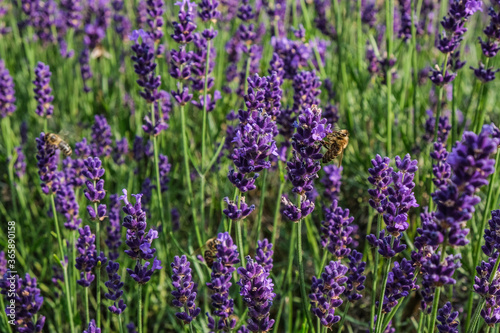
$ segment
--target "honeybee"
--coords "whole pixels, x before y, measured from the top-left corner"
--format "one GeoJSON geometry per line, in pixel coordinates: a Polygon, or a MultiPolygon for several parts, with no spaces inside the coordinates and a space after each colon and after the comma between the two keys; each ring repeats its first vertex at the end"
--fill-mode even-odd
{"type": "Polygon", "coordinates": [[[49,145],[53,145],[58,147],[63,153],[65,156],[69,156],[72,154],[72,150],[69,144],[62,139],[58,134],[51,133],[47,133],[45,136],[45,143],[49,145]]]}
{"type": "Polygon", "coordinates": [[[349,140],[349,132],[346,130],[335,130],[330,133],[323,139],[322,144],[327,150],[323,157],[322,162],[327,163],[338,157],[339,157],[338,166],[340,167],[342,160],[344,151],[348,144],[349,140]]]}
{"type": "Polygon", "coordinates": [[[216,258],[217,251],[217,247],[221,242],[215,237],[210,239],[206,242],[206,248],[207,248],[204,253],[204,258],[208,267],[211,269],[216,258]]]}

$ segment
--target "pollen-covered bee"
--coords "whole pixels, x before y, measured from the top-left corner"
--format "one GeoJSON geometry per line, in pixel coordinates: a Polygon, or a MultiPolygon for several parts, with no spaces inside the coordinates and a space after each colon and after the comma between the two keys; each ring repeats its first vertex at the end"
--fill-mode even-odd
{"type": "Polygon", "coordinates": [[[338,167],[340,167],[342,160],[344,151],[348,144],[349,140],[349,132],[346,130],[335,130],[330,133],[323,139],[322,144],[327,150],[323,157],[322,162],[327,163],[338,157],[339,157],[338,167]]]}
{"type": "Polygon", "coordinates": [[[49,145],[53,145],[58,147],[63,153],[65,156],[69,156],[72,154],[72,150],[69,144],[62,139],[58,134],[52,133],[47,133],[45,136],[45,143],[49,145]]]}
{"type": "Polygon", "coordinates": [[[204,258],[206,263],[208,267],[212,268],[214,262],[216,257],[217,251],[217,247],[221,242],[215,237],[210,239],[206,242],[206,248],[207,248],[204,253],[204,258]]]}

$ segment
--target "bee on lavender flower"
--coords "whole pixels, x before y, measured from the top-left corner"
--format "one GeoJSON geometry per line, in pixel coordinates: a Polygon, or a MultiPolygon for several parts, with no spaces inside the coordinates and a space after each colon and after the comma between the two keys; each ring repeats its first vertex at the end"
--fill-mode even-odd
{"type": "Polygon", "coordinates": [[[339,157],[338,162],[338,166],[340,167],[342,162],[343,154],[344,156],[344,151],[348,144],[349,140],[349,132],[346,130],[334,130],[330,133],[322,140],[322,144],[327,150],[323,157],[322,162],[327,163],[338,157],[339,157]]]}
{"type": "Polygon", "coordinates": [[[72,150],[70,146],[67,142],[62,139],[60,135],[53,133],[47,133],[45,136],[45,142],[47,145],[51,145],[56,146],[60,149],[65,156],[69,156],[72,154],[72,150]]]}
{"type": "Polygon", "coordinates": [[[193,252],[196,253],[202,249],[205,248],[204,255],[203,257],[206,263],[209,268],[212,268],[217,252],[217,246],[221,243],[216,236],[207,240],[204,246],[201,247],[195,251],[193,252]]]}

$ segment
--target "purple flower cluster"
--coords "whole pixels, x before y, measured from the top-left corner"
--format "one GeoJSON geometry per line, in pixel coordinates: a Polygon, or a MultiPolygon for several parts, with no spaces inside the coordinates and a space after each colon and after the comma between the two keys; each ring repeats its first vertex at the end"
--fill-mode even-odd
{"type": "Polygon", "coordinates": [[[77,241],[76,246],[77,254],[75,267],[80,271],[80,279],[76,282],[83,287],[89,287],[94,280],[95,276],[92,272],[97,263],[97,257],[95,243],[95,235],[91,233],[90,227],[87,225],[83,228],[77,229],[80,235],[77,241]]]}
{"type": "Polygon", "coordinates": [[[344,292],[350,302],[353,302],[361,299],[362,295],[358,293],[365,289],[364,283],[367,277],[363,274],[366,267],[366,262],[362,261],[363,257],[363,254],[355,250],[348,256],[349,261],[347,275],[348,278],[344,292]]]}
{"type": "Polygon", "coordinates": [[[475,76],[482,82],[485,83],[492,81],[495,79],[495,75],[500,69],[493,69],[493,67],[488,68],[487,69],[483,63],[479,63],[479,67],[475,68],[471,66],[470,67],[473,71],[475,76]]]}
{"type": "Polygon", "coordinates": [[[228,177],[231,182],[242,192],[246,192],[255,188],[254,181],[258,176],[257,172],[267,169],[271,167],[271,163],[268,158],[277,155],[276,143],[274,137],[279,133],[274,118],[276,111],[276,103],[279,105],[281,98],[281,90],[268,90],[272,88],[271,84],[275,81],[275,77],[260,77],[256,74],[248,79],[249,88],[244,100],[248,110],[239,110],[238,117],[240,122],[232,141],[235,145],[231,157],[238,171],[230,170],[228,177]],[[254,176],[250,176],[253,172],[254,176]]]}
{"type": "Polygon", "coordinates": [[[248,307],[248,312],[249,318],[247,321],[247,329],[253,332],[267,332],[271,330],[274,323],[274,319],[269,319],[269,314],[273,299],[276,295],[273,291],[274,285],[271,278],[269,278],[270,272],[261,265],[247,256],[246,258],[247,262],[246,267],[241,267],[237,269],[238,273],[241,277],[237,284],[241,287],[240,294],[243,298],[243,300],[248,307]]]}
{"type": "Polygon", "coordinates": [[[40,61],[35,69],[35,80],[33,81],[34,87],[35,98],[37,102],[37,107],[35,111],[38,116],[42,117],[49,118],[53,115],[54,108],[52,104],[54,97],[51,93],[52,93],[52,89],[50,88],[50,84],[51,74],[49,66],[41,62],[40,61]]]}
{"type": "Polygon", "coordinates": [[[130,32],[132,24],[127,16],[122,14],[124,7],[124,0],[113,0],[111,3],[113,10],[113,19],[116,33],[120,36],[122,40],[126,40],[130,32]]]}
{"type": "Polygon", "coordinates": [[[94,319],[92,319],[89,323],[87,329],[82,332],[85,333],[101,333],[101,329],[97,327],[96,323],[94,319]]]}
{"type": "Polygon", "coordinates": [[[442,234],[447,235],[449,244],[456,246],[465,246],[468,242],[466,236],[470,230],[464,228],[466,222],[470,220],[475,210],[474,206],[478,204],[480,199],[476,194],[481,187],[488,184],[488,176],[494,172],[494,159],[490,158],[490,155],[496,152],[498,143],[496,139],[491,138],[492,128],[490,125],[485,125],[479,135],[471,132],[465,132],[461,142],[457,144],[447,158],[447,162],[450,166],[452,173],[451,180],[445,185],[436,190],[432,197],[437,207],[435,218],[442,234]]]}
{"type": "Polygon", "coordinates": [[[14,87],[14,83],[9,71],[6,67],[4,61],[0,59],[0,118],[4,118],[8,116],[13,113],[16,109],[15,103],[16,101],[14,87]]]}
{"type": "Polygon", "coordinates": [[[308,62],[312,57],[312,51],[309,45],[300,40],[296,41],[285,38],[280,38],[272,37],[271,41],[274,51],[283,63],[283,72],[284,70],[283,78],[288,79],[293,79],[301,69],[308,67],[308,62]]]}
{"type": "Polygon", "coordinates": [[[244,219],[255,209],[255,205],[248,206],[245,201],[245,197],[240,198],[236,197],[236,202],[240,203],[238,204],[231,200],[227,197],[225,197],[224,200],[227,204],[227,208],[222,211],[229,219],[234,220],[240,220],[244,219]]]}
{"type": "Polygon", "coordinates": [[[171,264],[173,274],[172,275],[172,285],[175,289],[171,291],[174,298],[173,305],[185,310],[185,312],[177,312],[176,317],[186,323],[190,323],[202,310],[196,306],[195,302],[197,294],[197,289],[198,285],[192,281],[190,263],[184,255],[181,257],[175,256],[174,260],[171,264]]]}
{"type": "Polygon", "coordinates": [[[288,219],[293,222],[297,222],[308,215],[314,210],[315,206],[314,202],[307,199],[301,200],[300,207],[295,206],[288,198],[286,195],[283,195],[280,202],[284,205],[283,214],[288,219]]]}
{"type": "Polygon", "coordinates": [[[131,58],[134,63],[134,69],[139,78],[137,81],[138,85],[144,90],[139,93],[148,103],[154,103],[158,97],[158,89],[161,83],[161,79],[159,75],[155,75],[155,70],[157,65],[154,61],[155,57],[155,52],[154,45],[148,33],[141,29],[142,30],[134,30],[129,38],[129,39],[133,41],[132,50],[135,55],[131,56],[131,58]]]}
{"type": "Polygon", "coordinates": [[[323,196],[327,201],[328,203],[332,203],[339,200],[340,188],[342,183],[341,180],[341,175],[343,168],[333,164],[322,167],[325,174],[321,181],[324,186],[324,191],[323,196]]]}
{"type": "Polygon", "coordinates": [[[122,244],[121,237],[120,209],[121,208],[118,194],[110,194],[109,215],[109,220],[110,224],[106,227],[106,231],[107,237],[105,243],[109,250],[108,255],[111,260],[116,260],[119,256],[118,250],[122,244]]]}
{"type": "MultiPolygon", "coordinates": [[[[66,221],[64,224],[65,227],[70,230],[77,230],[82,221],[79,217],[79,206],[75,196],[74,187],[73,182],[68,173],[60,172],[56,172],[58,183],[55,200],[56,207],[56,211],[64,215],[66,221]]],[[[66,159],[70,159],[69,157],[66,159]]]]}
{"type": "Polygon", "coordinates": [[[141,201],[142,194],[133,194],[136,200],[135,206],[128,201],[127,190],[123,189],[123,194],[120,198],[125,204],[123,210],[127,216],[125,216],[122,226],[127,229],[126,244],[130,249],[124,252],[137,261],[134,270],[127,268],[127,271],[134,280],[140,284],[144,284],[148,282],[155,270],[161,269],[161,261],[154,257],[156,249],[151,248],[152,241],[158,237],[158,232],[151,228],[146,235],[145,231],[147,226],[146,217],[146,212],[142,210],[141,201]],[[154,258],[152,266],[148,269],[151,263],[147,260],[154,258]],[[147,261],[142,266],[142,260],[147,261]]]}
{"type": "Polygon", "coordinates": [[[273,246],[274,245],[267,240],[269,239],[263,239],[262,241],[258,240],[258,242],[257,240],[258,246],[256,250],[255,261],[260,265],[266,270],[269,272],[272,270],[273,266],[273,257],[274,251],[272,250],[273,246]]]}
{"type": "Polygon", "coordinates": [[[236,324],[236,319],[232,316],[234,312],[234,300],[229,297],[229,289],[233,283],[231,283],[232,273],[237,269],[233,266],[240,262],[237,248],[228,232],[219,234],[217,239],[219,243],[217,246],[217,251],[214,263],[212,267],[211,281],[206,284],[209,289],[213,291],[211,298],[212,302],[211,304],[214,309],[213,316],[218,318],[217,322],[209,313],[206,314],[208,318],[208,328],[212,330],[233,330],[236,324]]]}
{"type": "Polygon", "coordinates": [[[53,193],[57,191],[57,187],[53,185],[55,185],[56,172],[57,170],[58,156],[55,146],[51,145],[47,145],[45,142],[45,133],[42,132],[38,138],[36,138],[37,148],[37,153],[36,158],[37,160],[38,172],[41,182],[42,192],[46,194],[53,193]]]}
{"type": "Polygon", "coordinates": [[[335,311],[343,302],[340,296],[344,293],[345,287],[343,286],[349,279],[344,275],[347,273],[348,269],[338,261],[331,261],[325,268],[320,279],[313,276],[311,287],[311,294],[309,295],[312,313],[318,317],[322,325],[329,328],[334,324],[340,321],[340,316],[335,315],[335,311]]]}
{"type": "Polygon", "coordinates": [[[125,163],[125,159],[129,152],[129,146],[128,141],[126,137],[124,137],[120,140],[116,140],[115,145],[114,145],[112,154],[113,160],[117,165],[121,165],[125,163]]]}
{"type": "MultiPolygon", "coordinates": [[[[7,305],[14,305],[14,311],[15,325],[18,332],[34,333],[38,333],[42,332],[45,322],[46,317],[38,315],[44,300],[41,295],[40,291],[37,287],[37,282],[36,278],[26,274],[24,280],[17,275],[14,276],[7,272],[0,279],[0,294],[4,295],[7,305]],[[11,292],[13,288],[15,292],[11,292]]],[[[8,314],[10,314],[11,308],[7,309],[1,309],[8,314]]]]}
{"type": "Polygon", "coordinates": [[[386,291],[384,297],[382,308],[383,313],[388,313],[398,304],[398,300],[409,295],[410,291],[416,290],[420,287],[416,284],[415,269],[412,263],[405,258],[403,258],[401,262],[394,262],[394,266],[388,275],[388,279],[385,287],[386,291]]]}
{"type": "Polygon", "coordinates": [[[111,133],[111,129],[104,115],[95,115],[94,119],[95,121],[91,129],[91,148],[90,155],[94,157],[106,157],[110,155],[112,150],[111,146],[112,144],[111,133]]]}
{"type": "Polygon", "coordinates": [[[123,290],[124,282],[121,281],[121,277],[118,272],[120,266],[118,262],[114,262],[110,260],[107,265],[106,270],[108,277],[108,281],[105,282],[105,286],[107,287],[108,291],[105,295],[106,299],[113,301],[113,305],[108,307],[109,311],[119,316],[127,307],[124,301],[121,297],[123,294],[123,290]]]}
{"type": "Polygon", "coordinates": [[[14,162],[13,168],[15,172],[16,177],[21,178],[26,174],[26,157],[23,152],[22,150],[22,146],[19,146],[14,148],[16,158],[14,162]]]}
{"type": "MultiPolygon", "coordinates": [[[[479,42],[481,46],[482,51],[485,57],[490,58],[495,57],[500,49],[500,46],[498,42],[500,38],[500,13],[496,11],[494,7],[490,7],[488,13],[490,17],[490,23],[483,31],[487,37],[486,41],[479,37],[479,42]]],[[[469,67],[474,71],[475,76],[484,83],[492,81],[495,79],[495,73],[499,71],[499,69],[494,70],[493,68],[485,68],[485,65],[480,62],[478,68],[469,67]]],[[[498,2],[490,1],[494,4],[498,5],[498,2]]]]}
{"type": "MultiPolygon", "coordinates": [[[[85,182],[86,188],[84,192],[85,197],[93,204],[96,204],[105,199],[106,192],[104,189],[104,179],[100,179],[104,176],[105,171],[102,167],[101,160],[97,157],[90,157],[84,161],[84,168],[82,171],[83,176],[87,179],[85,182]]],[[[98,220],[98,222],[103,221],[106,217],[106,204],[99,204],[96,211],[92,205],[86,206],[91,220],[98,220]]]]}
{"type": "Polygon", "coordinates": [[[458,311],[452,312],[452,307],[450,302],[447,302],[443,307],[439,309],[436,318],[439,323],[437,326],[438,332],[443,333],[458,333],[459,331],[458,329],[459,323],[458,319],[459,313],[458,311]]]}
{"type": "Polygon", "coordinates": [[[435,288],[447,285],[451,285],[456,283],[456,280],[452,278],[455,272],[461,265],[460,261],[461,257],[459,254],[447,256],[442,262],[440,258],[440,253],[429,256],[422,266],[421,270],[423,278],[421,292],[422,297],[421,306],[426,313],[430,313],[434,296],[435,288]]]}
{"type": "Polygon", "coordinates": [[[160,185],[161,191],[162,193],[168,190],[168,184],[170,180],[169,175],[171,169],[171,165],[168,160],[168,157],[162,154],[159,154],[159,159],[158,163],[159,165],[160,185]]]}
{"type": "Polygon", "coordinates": [[[353,242],[351,235],[354,229],[351,225],[354,220],[354,217],[350,217],[349,209],[343,209],[340,207],[335,199],[330,207],[324,210],[325,216],[325,220],[321,222],[321,245],[327,249],[335,258],[339,260],[350,255],[351,250],[348,246],[353,242]]]}
{"type": "Polygon", "coordinates": [[[393,167],[389,167],[390,162],[390,158],[386,157],[382,158],[380,155],[376,155],[375,159],[372,159],[371,161],[373,168],[369,168],[367,172],[371,175],[368,178],[369,183],[376,187],[372,189],[368,189],[368,193],[371,197],[369,201],[370,206],[376,210],[380,214],[384,213],[384,208],[382,205],[382,203],[386,198],[388,194],[388,188],[392,181],[391,175],[393,171],[393,167]]]}

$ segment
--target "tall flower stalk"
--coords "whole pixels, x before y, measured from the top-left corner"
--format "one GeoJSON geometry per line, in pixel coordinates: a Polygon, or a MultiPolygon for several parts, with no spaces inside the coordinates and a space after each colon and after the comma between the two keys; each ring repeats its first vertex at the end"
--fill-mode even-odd
{"type": "Polygon", "coordinates": [[[55,193],[57,190],[57,184],[54,183],[58,157],[55,146],[45,144],[45,134],[41,132],[40,137],[36,138],[37,148],[38,151],[36,156],[37,160],[38,172],[41,182],[42,192],[47,195],[49,195],[54,221],[58,244],[61,263],[63,269],[65,293],[68,317],[71,333],[76,333],[74,324],[70,288],[70,281],[68,275],[68,269],[67,264],[64,260],[65,256],[62,236],[60,231],[55,202],[55,193]]]}

